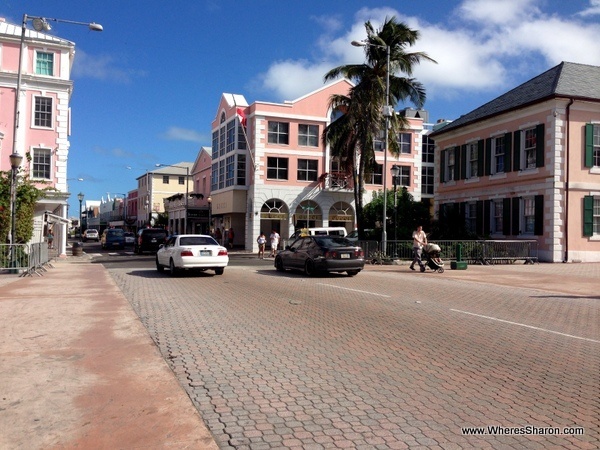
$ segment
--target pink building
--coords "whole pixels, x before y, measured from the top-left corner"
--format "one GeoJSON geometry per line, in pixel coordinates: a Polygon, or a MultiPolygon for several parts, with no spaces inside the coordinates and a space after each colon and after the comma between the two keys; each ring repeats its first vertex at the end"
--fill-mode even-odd
{"type": "Polygon", "coordinates": [[[436,145],[435,210],[442,221],[451,211],[463,218],[468,228],[480,236],[495,239],[537,239],[540,260],[552,262],[569,261],[600,261],[600,67],[564,62],[432,133],[436,145]]]}
{"type": "MultiPolygon", "coordinates": [[[[330,109],[329,102],[333,94],[347,94],[352,85],[348,80],[338,80],[295,100],[282,103],[255,102],[249,105],[242,95],[222,94],[212,126],[212,171],[210,191],[212,202],[213,227],[226,230],[232,227],[235,231],[235,245],[256,251],[256,238],[262,230],[267,235],[275,228],[285,240],[297,229],[302,227],[343,226],[349,232],[355,228],[356,222],[352,178],[340,170],[340,162],[333,158],[321,138],[324,129],[339,113],[330,109]]],[[[417,200],[421,200],[422,137],[424,133],[424,121],[420,114],[406,115],[411,128],[400,136],[402,151],[398,158],[388,155],[386,168],[384,165],[383,142],[376,143],[377,159],[381,165],[366,183],[365,204],[369,202],[374,191],[382,191],[383,170],[387,171],[387,187],[392,188],[390,169],[394,164],[401,166],[401,182],[417,200]]]]}
{"type": "Polygon", "coordinates": [[[42,241],[48,228],[52,228],[59,254],[65,254],[67,231],[67,200],[70,195],[67,183],[67,162],[69,149],[70,117],[69,102],[73,85],[70,76],[75,50],[75,43],[36,31],[26,30],[21,53],[21,26],[10,24],[0,17],[0,131],[4,136],[0,157],[0,170],[10,170],[9,155],[14,152],[24,156],[19,174],[27,174],[31,180],[39,182],[39,187],[53,187],[57,189],[38,203],[35,213],[33,243],[42,241]],[[19,66],[22,73],[17,131],[14,136],[16,95],[19,66]]]}

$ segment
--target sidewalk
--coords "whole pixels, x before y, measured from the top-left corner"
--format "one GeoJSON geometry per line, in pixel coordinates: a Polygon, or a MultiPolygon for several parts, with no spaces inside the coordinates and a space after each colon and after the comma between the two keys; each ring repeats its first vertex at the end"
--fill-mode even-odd
{"type": "Polygon", "coordinates": [[[91,264],[88,255],[75,257],[70,256],[54,263],[44,276],[20,277],[4,274],[0,278],[0,449],[94,448],[99,449],[164,448],[191,449],[218,449],[198,413],[174,376],[130,305],[102,266],[91,264]]]}

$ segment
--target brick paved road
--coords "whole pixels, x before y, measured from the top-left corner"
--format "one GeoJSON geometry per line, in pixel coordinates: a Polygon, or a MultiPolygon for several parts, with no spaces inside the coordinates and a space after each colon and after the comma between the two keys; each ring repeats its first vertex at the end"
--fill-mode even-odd
{"type": "Polygon", "coordinates": [[[150,270],[111,270],[111,274],[131,303],[222,448],[249,449],[295,448],[300,449],[350,448],[367,449],[426,448],[600,448],[600,297],[574,295],[464,281],[447,274],[421,274],[371,266],[354,278],[342,276],[306,278],[299,274],[280,274],[269,268],[229,267],[223,276],[201,275],[170,278],[150,270]],[[467,436],[461,433],[461,427],[485,427],[493,425],[505,427],[534,426],[536,434],[467,436]],[[540,435],[541,427],[584,427],[585,435],[540,435]]]}

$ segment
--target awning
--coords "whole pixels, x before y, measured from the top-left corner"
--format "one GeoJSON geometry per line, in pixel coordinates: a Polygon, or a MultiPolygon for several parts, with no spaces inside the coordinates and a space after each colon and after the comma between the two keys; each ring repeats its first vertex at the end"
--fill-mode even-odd
{"type": "Polygon", "coordinates": [[[71,220],[66,219],[57,215],[47,212],[45,213],[46,221],[49,223],[60,223],[64,224],[71,225],[71,220]]]}

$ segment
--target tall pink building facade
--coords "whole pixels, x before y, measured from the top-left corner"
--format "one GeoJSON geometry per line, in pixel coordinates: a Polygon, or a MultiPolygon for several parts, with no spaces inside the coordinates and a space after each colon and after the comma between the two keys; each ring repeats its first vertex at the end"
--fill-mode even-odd
{"type": "Polygon", "coordinates": [[[72,42],[32,30],[26,29],[21,52],[22,26],[13,25],[0,18],[0,132],[3,136],[0,157],[0,170],[10,170],[9,155],[14,152],[23,156],[19,174],[25,174],[41,188],[55,187],[56,191],[49,192],[45,198],[39,201],[35,211],[33,243],[42,241],[48,229],[52,228],[59,254],[65,254],[67,231],[67,200],[70,196],[67,181],[67,164],[69,149],[70,121],[70,109],[69,105],[73,84],[70,78],[75,46],[72,42]],[[15,128],[15,112],[18,72],[20,66],[22,74],[18,117],[15,128]]]}
{"type": "MultiPolygon", "coordinates": [[[[330,97],[335,94],[347,95],[352,85],[348,80],[339,80],[291,101],[281,103],[255,102],[249,105],[242,95],[222,94],[212,126],[211,210],[213,226],[225,230],[233,228],[235,232],[234,245],[256,250],[256,238],[262,230],[268,235],[274,229],[286,240],[296,230],[303,227],[342,226],[349,232],[355,228],[356,222],[352,177],[342,172],[340,162],[330,154],[330,149],[322,140],[323,129],[338,116],[329,106],[330,97]]],[[[409,128],[399,137],[402,151],[398,158],[388,154],[386,168],[384,164],[383,142],[376,143],[377,160],[380,165],[365,183],[364,204],[369,203],[374,192],[383,190],[383,170],[387,171],[386,183],[388,190],[392,188],[391,166],[401,166],[400,186],[405,186],[417,201],[421,199],[422,140],[425,128],[424,119],[417,114],[407,114],[409,128]]]]}
{"type": "Polygon", "coordinates": [[[455,213],[464,220],[467,228],[481,236],[496,239],[535,239],[538,243],[540,260],[549,262],[600,261],[600,67],[564,62],[430,134],[436,142],[435,192],[435,210],[440,220],[455,213]]]}

